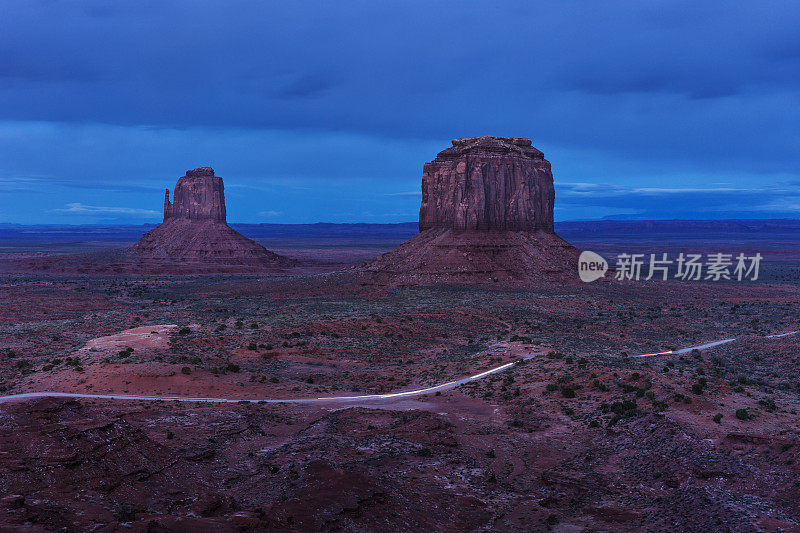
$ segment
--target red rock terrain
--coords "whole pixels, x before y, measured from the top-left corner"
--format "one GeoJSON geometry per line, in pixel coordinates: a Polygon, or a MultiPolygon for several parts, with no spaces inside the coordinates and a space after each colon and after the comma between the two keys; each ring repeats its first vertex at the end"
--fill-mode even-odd
{"type": "Polygon", "coordinates": [[[710,531],[790,531],[800,525],[800,432],[797,369],[800,336],[769,338],[767,334],[796,330],[800,296],[796,283],[615,283],[562,286],[549,282],[536,288],[410,287],[357,295],[321,276],[114,276],[4,275],[0,288],[0,395],[50,390],[96,393],[263,399],[353,395],[399,391],[443,383],[528,356],[527,363],[438,394],[354,404],[210,404],[195,402],[44,399],[0,401],[0,530],[55,531],[263,531],[710,531]],[[625,355],[699,344],[731,336],[742,340],[700,352],[640,359],[625,355]]]}
{"type": "Polygon", "coordinates": [[[579,251],[554,233],[553,209],[555,194],[550,164],[528,139],[485,136],[452,140],[453,146],[439,153],[435,159],[424,165],[419,227],[421,233],[396,249],[365,265],[365,283],[390,286],[441,283],[528,283],[545,279],[574,282],[579,251]]]}
{"type": "MultiPolygon", "coordinates": [[[[242,264],[207,258],[209,246],[234,246],[227,235],[217,245],[191,235],[207,225],[225,231],[222,181],[206,169],[179,184],[158,233],[139,242],[146,252],[118,252],[147,264],[147,276],[50,275],[45,272],[0,275],[0,396],[49,391],[95,394],[228,398],[234,403],[13,397],[0,399],[0,531],[557,531],[783,532],[800,530],[800,381],[797,376],[800,335],[769,336],[800,329],[799,245],[767,237],[740,243],[743,250],[763,250],[768,257],[758,283],[681,282],[554,283],[567,273],[574,279],[574,249],[547,227],[549,170],[525,140],[481,138],[457,142],[438,168],[426,167],[427,198],[421,233],[359,274],[152,276],[155,268],[179,269],[173,255],[198,267],[242,264]],[[409,391],[453,381],[525,358],[502,371],[439,392],[355,402],[351,396],[409,391]],[[665,351],[732,337],[738,341],[682,355],[665,351]],[[262,403],[258,400],[333,397],[341,399],[322,403],[262,403]],[[664,353],[647,359],[629,354],[664,353]]],[[[650,253],[661,243],[626,238],[626,244],[650,253]]]]}

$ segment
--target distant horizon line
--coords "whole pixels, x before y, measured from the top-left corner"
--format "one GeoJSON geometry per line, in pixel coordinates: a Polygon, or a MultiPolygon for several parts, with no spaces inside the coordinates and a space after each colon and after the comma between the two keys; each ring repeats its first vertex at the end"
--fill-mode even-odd
{"type": "MultiPolygon", "coordinates": [[[[554,224],[596,222],[600,223],[613,222],[624,222],[628,223],[643,222],[731,222],[754,221],[800,221],[800,217],[756,218],[748,218],[610,218],[556,220],[554,224]]],[[[296,223],[290,222],[225,222],[230,225],[286,226],[338,225],[362,225],[385,226],[418,225],[418,221],[392,222],[331,222],[319,221],[317,222],[296,223]]],[[[148,226],[157,226],[163,222],[126,223],[118,222],[104,223],[100,222],[90,223],[34,223],[30,224],[11,222],[0,222],[0,228],[7,227],[30,227],[53,226],[69,227],[104,226],[131,226],[135,227],[148,226]]]]}

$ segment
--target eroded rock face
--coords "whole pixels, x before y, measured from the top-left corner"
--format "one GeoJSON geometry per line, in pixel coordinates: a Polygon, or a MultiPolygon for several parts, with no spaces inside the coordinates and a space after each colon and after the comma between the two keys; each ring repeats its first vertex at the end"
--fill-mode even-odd
{"type": "Polygon", "coordinates": [[[199,167],[192,170],[187,171],[185,176],[179,178],[174,191],[174,202],[170,204],[169,195],[169,189],[166,189],[164,207],[164,220],[171,218],[184,218],[194,220],[210,220],[226,222],[226,212],[224,194],[224,188],[222,178],[214,175],[214,170],[210,167],[199,167]]]}
{"type": "Polygon", "coordinates": [[[553,231],[554,187],[550,164],[544,157],[542,152],[532,147],[530,139],[482,136],[452,140],[453,146],[439,153],[434,160],[424,165],[422,183],[422,200],[419,223],[420,231],[437,228],[460,231],[467,230],[553,231]]]}
{"type": "Polygon", "coordinates": [[[394,286],[447,283],[472,284],[492,283],[527,284],[542,282],[575,283],[578,250],[555,234],[553,220],[555,192],[550,164],[539,150],[531,146],[531,139],[483,136],[453,140],[451,147],[439,153],[434,160],[424,165],[422,183],[422,200],[419,223],[420,233],[393,251],[383,255],[363,267],[365,285],[394,286]]]}

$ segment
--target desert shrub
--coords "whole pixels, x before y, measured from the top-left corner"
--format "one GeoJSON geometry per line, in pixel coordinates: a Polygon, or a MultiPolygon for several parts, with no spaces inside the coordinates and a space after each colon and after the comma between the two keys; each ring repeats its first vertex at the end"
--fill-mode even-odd
{"type": "Polygon", "coordinates": [[[240,366],[237,364],[231,363],[227,363],[226,368],[226,370],[230,372],[237,373],[240,371],[240,366]]]}
{"type": "Polygon", "coordinates": [[[593,419],[593,420],[590,421],[589,426],[591,428],[598,428],[600,425],[598,421],[593,419]]]}
{"type": "Polygon", "coordinates": [[[272,383],[278,383],[280,381],[278,377],[272,376],[269,381],[272,383]]]}
{"type": "Polygon", "coordinates": [[[257,351],[257,344],[254,342],[250,342],[248,345],[247,349],[251,351],[257,351]]]}
{"type": "Polygon", "coordinates": [[[187,335],[191,333],[191,329],[187,327],[183,327],[179,329],[178,334],[181,335],[187,335]]]}
{"type": "Polygon", "coordinates": [[[768,399],[763,399],[759,401],[759,403],[766,411],[770,412],[774,412],[777,410],[777,406],[773,398],[766,398],[768,399]]]}
{"type": "Polygon", "coordinates": [[[486,453],[487,458],[495,458],[496,456],[495,452],[493,449],[489,449],[486,453]]]}
{"type": "Polygon", "coordinates": [[[723,417],[723,415],[718,413],[717,415],[716,413],[712,419],[715,423],[720,424],[723,417]]]}
{"type": "Polygon", "coordinates": [[[741,409],[737,409],[735,413],[735,417],[739,420],[741,420],[745,421],[750,419],[750,415],[748,409],[746,408],[739,408],[741,409]]]}
{"type": "Polygon", "coordinates": [[[227,328],[227,325],[225,324],[219,324],[215,329],[216,332],[221,332],[227,328]]]}
{"type": "Polygon", "coordinates": [[[564,398],[575,398],[576,394],[574,389],[570,387],[562,387],[561,389],[561,393],[564,398]]]}
{"type": "Polygon", "coordinates": [[[546,386],[546,391],[549,392],[553,392],[557,390],[558,388],[559,387],[555,384],[551,383],[546,386]]]}
{"type": "Polygon", "coordinates": [[[697,395],[701,395],[702,394],[704,389],[702,385],[698,383],[696,383],[692,385],[691,389],[693,393],[697,395]]]}
{"type": "Polygon", "coordinates": [[[691,404],[692,400],[688,397],[680,393],[675,393],[673,396],[674,401],[677,402],[682,402],[687,404],[691,404]]]}
{"type": "Polygon", "coordinates": [[[617,415],[628,416],[634,414],[637,408],[637,402],[633,399],[625,399],[627,400],[613,402],[609,407],[610,411],[617,415]]]}
{"type": "Polygon", "coordinates": [[[187,375],[191,374],[191,368],[188,366],[183,366],[181,369],[182,374],[187,375]]]}
{"type": "Polygon", "coordinates": [[[420,456],[421,457],[431,457],[433,452],[429,449],[431,448],[424,447],[422,448],[421,448],[416,451],[416,455],[420,456]]]}

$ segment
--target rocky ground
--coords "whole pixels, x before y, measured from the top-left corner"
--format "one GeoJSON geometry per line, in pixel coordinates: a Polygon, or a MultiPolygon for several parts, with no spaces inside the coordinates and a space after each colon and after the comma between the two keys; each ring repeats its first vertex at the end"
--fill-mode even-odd
{"type": "Polygon", "coordinates": [[[204,396],[250,399],[334,396],[398,391],[441,383],[526,357],[532,358],[508,371],[440,393],[354,404],[219,404],[142,401],[43,399],[0,403],[0,529],[110,531],[124,526],[136,531],[200,530],[299,530],[394,531],[400,530],[607,531],[791,531],[799,528],[800,379],[797,374],[800,335],[769,339],[765,335],[796,330],[800,300],[794,256],[785,256],[756,283],[633,282],[507,287],[411,287],[384,289],[362,284],[357,273],[280,276],[68,276],[9,274],[0,279],[0,395],[45,390],[92,393],[204,396]],[[700,352],[643,358],[630,355],[695,345],[735,336],[741,340],[700,352]]]}

